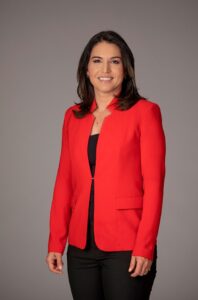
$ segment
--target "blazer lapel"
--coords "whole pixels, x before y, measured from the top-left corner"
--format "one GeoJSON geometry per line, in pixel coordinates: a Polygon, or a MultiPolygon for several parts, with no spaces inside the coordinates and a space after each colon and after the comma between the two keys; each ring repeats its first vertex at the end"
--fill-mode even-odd
{"type": "MultiPolygon", "coordinates": [[[[90,113],[89,113],[83,118],[78,122],[77,122],[72,135],[73,142],[72,144],[74,145],[73,150],[75,153],[75,158],[77,165],[77,166],[81,167],[83,172],[84,176],[89,178],[92,179],[92,176],[89,164],[88,153],[88,145],[89,139],[91,132],[95,119],[93,112],[97,107],[97,103],[95,97],[90,108],[90,113]]],[[[115,108],[115,104],[117,100],[117,98],[113,98],[107,107],[111,112],[103,121],[103,123],[100,132],[97,145],[96,164],[95,174],[97,174],[97,165],[101,164],[103,159],[103,154],[104,149],[103,149],[105,145],[103,145],[108,137],[107,133],[104,131],[104,124],[106,128],[106,122],[108,122],[108,118],[110,118],[115,108]],[[105,140],[104,142],[103,144],[103,140],[105,140]]]]}
{"type": "MultiPolygon", "coordinates": [[[[100,167],[102,167],[103,160],[104,158],[103,154],[105,150],[104,147],[105,147],[106,139],[109,139],[108,132],[107,134],[108,128],[107,126],[107,131],[104,130],[106,126],[108,123],[108,119],[111,118],[112,115],[114,110],[115,110],[117,99],[115,96],[107,106],[107,109],[112,113],[110,114],[104,118],[100,131],[97,143],[96,154],[96,165],[95,170],[94,177],[97,176],[98,171],[100,167]]],[[[95,120],[93,113],[93,112],[97,106],[97,103],[95,97],[92,103],[90,111],[91,113],[91,124],[89,130],[90,133],[95,120]]],[[[89,137],[89,135],[87,138],[88,141],[89,137]]],[[[88,157],[87,159],[87,160],[89,164],[88,157]]],[[[90,173],[91,175],[91,170],[90,173]]]]}

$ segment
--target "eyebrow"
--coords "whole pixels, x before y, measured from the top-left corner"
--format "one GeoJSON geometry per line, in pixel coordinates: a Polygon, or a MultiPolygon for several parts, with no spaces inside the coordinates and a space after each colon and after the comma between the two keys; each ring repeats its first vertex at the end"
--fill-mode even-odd
{"type": "MultiPolygon", "coordinates": [[[[99,56],[92,56],[91,58],[93,59],[94,58],[103,58],[99,56]]],[[[121,60],[121,57],[119,56],[113,56],[115,57],[111,57],[111,59],[116,58],[120,58],[121,60]]]]}

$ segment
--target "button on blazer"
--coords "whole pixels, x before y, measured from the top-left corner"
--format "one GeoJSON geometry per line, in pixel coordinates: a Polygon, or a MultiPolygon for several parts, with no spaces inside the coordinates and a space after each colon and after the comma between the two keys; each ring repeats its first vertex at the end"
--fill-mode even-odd
{"type": "Polygon", "coordinates": [[[97,106],[96,99],[92,101],[90,113],[80,119],[75,117],[72,110],[78,108],[77,104],[70,106],[65,112],[62,130],[62,142],[59,161],[50,212],[50,228],[48,244],[48,251],[64,253],[66,242],[84,250],[86,243],[91,183],[94,179],[94,234],[97,247],[104,251],[113,251],[132,250],[134,255],[142,256],[152,260],[154,255],[154,248],[156,244],[162,210],[165,170],[166,145],[161,112],[159,105],[150,100],[142,98],[127,110],[123,111],[116,109],[117,98],[113,98],[107,107],[111,113],[103,121],[98,140],[96,152],[96,164],[94,178],[92,177],[88,159],[88,141],[95,118],[93,112],[97,106]]]}

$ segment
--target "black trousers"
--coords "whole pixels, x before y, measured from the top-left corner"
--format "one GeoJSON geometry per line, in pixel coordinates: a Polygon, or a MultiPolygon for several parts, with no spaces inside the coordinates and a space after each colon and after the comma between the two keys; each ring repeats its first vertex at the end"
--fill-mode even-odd
{"type": "Polygon", "coordinates": [[[86,248],[83,250],[69,244],[66,252],[67,260],[67,267],[69,282],[72,294],[74,300],[148,300],[150,296],[152,288],[157,271],[156,267],[157,259],[157,244],[155,248],[155,253],[151,269],[147,274],[143,276],[131,277],[128,271],[132,253],[132,251],[115,251],[109,252],[98,249],[94,241],[93,232],[93,226],[89,226],[88,237],[86,248]]]}

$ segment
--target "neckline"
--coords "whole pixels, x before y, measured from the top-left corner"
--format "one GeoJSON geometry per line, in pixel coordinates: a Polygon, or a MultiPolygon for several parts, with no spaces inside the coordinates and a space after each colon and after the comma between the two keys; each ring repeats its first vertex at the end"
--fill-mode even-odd
{"type": "MultiPolygon", "coordinates": [[[[113,96],[110,102],[107,106],[106,108],[107,108],[112,112],[116,107],[116,102],[118,102],[118,100],[117,96],[113,96]]],[[[91,113],[97,108],[97,104],[96,99],[94,96],[92,103],[91,104],[90,111],[91,113]]]]}
{"type": "Polygon", "coordinates": [[[98,136],[100,134],[98,133],[94,134],[91,134],[90,137],[94,136],[98,136]]]}

